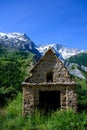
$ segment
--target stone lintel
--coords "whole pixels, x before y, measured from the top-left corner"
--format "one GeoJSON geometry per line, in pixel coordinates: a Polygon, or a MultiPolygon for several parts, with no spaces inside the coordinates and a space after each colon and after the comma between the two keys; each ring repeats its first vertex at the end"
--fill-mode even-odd
{"type": "Polygon", "coordinates": [[[55,86],[59,85],[58,86],[60,85],[67,86],[76,86],[76,83],[74,82],[66,82],[60,83],[62,82],[54,83],[32,83],[24,82],[23,81],[22,86],[32,86],[30,87],[35,86],[52,86],[50,85],[55,86]]]}

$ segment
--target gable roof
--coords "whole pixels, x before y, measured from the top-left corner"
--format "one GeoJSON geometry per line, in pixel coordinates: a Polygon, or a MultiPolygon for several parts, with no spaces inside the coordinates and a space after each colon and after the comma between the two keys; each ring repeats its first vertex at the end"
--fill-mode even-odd
{"type": "MultiPolygon", "coordinates": [[[[33,74],[34,73],[36,73],[37,69],[38,67],[39,69],[39,65],[42,63],[40,62],[45,63],[47,57],[48,60],[48,57],[46,56],[49,56],[51,57],[49,58],[53,57],[51,58],[56,60],[56,62],[60,63],[61,66],[62,64],[63,69],[61,70],[65,71],[66,70],[67,71],[68,79],[66,80],[71,79],[73,78],[70,77],[70,75],[71,75],[66,67],[62,62],[57,56],[53,50],[51,49],[53,48],[49,48],[45,54],[43,54],[45,55],[41,57],[41,59],[36,63],[38,64],[34,64],[36,65],[31,69],[29,73],[31,74],[23,81],[25,82],[29,83],[28,82],[34,83],[32,82],[30,82],[34,80],[32,80],[33,74]],[[50,56],[50,55],[51,55],[52,56],[50,56]],[[30,80],[31,78],[31,81],[30,80]]],[[[71,83],[71,80],[69,84],[71,84],[73,81],[72,79],[72,81],[71,83]]],[[[43,70],[45,69],[44,67],[43,70]]],[[[35,80],[34,82],[36,83],[35,80]]],[[[50,62],[49,60],[48,62],[50,62]]],[[[37,81],[38,81],[38,80],[37,79],[37,81]]],[[[75,81],[74,82],[75,84],[75,81]]]]}
{"type": "Polygon", "coordinates": [[[45,57],[46,55],[50,53],[51,54],[55,57],[53,58],[55,58],[63,64],[61,60],[57,57],[55,53],[51,47],[49,47],[49,48],[46,52],[35,65],[30,71],[30,73],[34,72],[32,71],[36,69],[36,68],[41,62],[45,57]]]}

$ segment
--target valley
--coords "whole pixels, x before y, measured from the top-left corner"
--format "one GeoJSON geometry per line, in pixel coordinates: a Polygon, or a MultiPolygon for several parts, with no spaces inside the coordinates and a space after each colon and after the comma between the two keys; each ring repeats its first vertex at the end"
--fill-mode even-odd
{"type": "Polygon", "coordinates": [[[81,129],[86,130],[87,126],[87,118],[86,114],[87,110],[87,52],[86,50],[70,49],[65,47],[65,46],[58,44],[38,45],[37,45],[25,34],[16,33],[10,34],[0,33],[0,102],[0,110],[4,110],[0,113],[0,126],[2,126],[2,129],[7,128],[6,130],[15,129],[13,130],[25,128],[22,130],[27,130],[30,126],[30,130],[32,128],[42,129],[46,129],[50,130],[55,128],[54,127],[60,128],[65,123],[64,129],[68,129],[72,127],[74,130],[77,126],[77,129],[81,129]],[[82,113],[74,114],[72,110],[66,113],[60,111],[54,112],[52,114],[50,119],[50,116],[47,117],[36,110],[36,115],[32,118],[30,114],[27,119],[23,118],[22,117],[22,106],[22,89],[21,84],[25,78],[29,75],[29,72],[31,69],[38,61],[44,54],[47,50],[50,46],[51,47],[57,56],[60,58],[67,68],[73,79],[76,81],[77,85],[78,106],[78,111],[82,113]],[[18,124],[16,124],[16,120],[18,120],[18,124]],[[55,127],[53,123],[53,121],[54,119],[55,127]],[[73,122],[71,123],[69,125],[69,122],[73,122]],[[29,124],[29,127],[26,126],[29,124]],[[58,125],[58,121],[60,122],[58,125]],[[74,118],[75,122],[73,120],[74,118]],[[62,116],[63,118],[60,117],[62,116]]]}

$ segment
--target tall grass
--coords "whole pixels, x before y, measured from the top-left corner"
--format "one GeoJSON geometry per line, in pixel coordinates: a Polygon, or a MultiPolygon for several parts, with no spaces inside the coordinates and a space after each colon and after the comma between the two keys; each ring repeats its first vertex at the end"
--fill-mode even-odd
{"type": "Polygon", "coordinates": [[[87,130],[87,114],[86,112],[78,113],[74,113],[73,110],[69,110],[68,112],[63,110],[54,112],[47,114],[47,115],[42,112],[42,113],[36,109],[34,115],[30,114],[26,117],[23,117],[22,114],[22,95],[19,93],[16,99],[14,100],[6,107],[4,115],[2,112],[0,115],[0,130],[87,130]]]}

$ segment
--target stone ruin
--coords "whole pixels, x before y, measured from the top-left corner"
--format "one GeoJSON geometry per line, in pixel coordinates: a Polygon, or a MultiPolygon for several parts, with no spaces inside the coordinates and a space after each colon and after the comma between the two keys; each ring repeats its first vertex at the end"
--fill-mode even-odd
{"type": "Polygon", "coordinates": [[[49,48],[47,52],[45,54],[33,68],[30,72],[30,76],[22,83],[23,89],[23,104],[22,109],[23,115],[26,115],[31,112],[34,112],[35,108],[42,109],[40,110],[45,109],[46,111],[51,110],[63,109],[67,110],[71,108],[76,111],[77,107],[77,101],[76,88],[76,84],[71,77],[67,69],[62,62],[55,54],[51,48],[49,48]]]}

